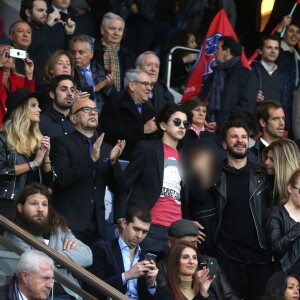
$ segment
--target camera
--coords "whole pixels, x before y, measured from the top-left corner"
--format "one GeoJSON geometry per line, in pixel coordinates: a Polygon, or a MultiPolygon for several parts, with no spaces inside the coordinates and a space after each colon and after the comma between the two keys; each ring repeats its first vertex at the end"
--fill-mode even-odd
{"type": "Polygon", "coordinates": [[[11,48],[9,52],[9,56],[16,58],[25,59],[27,54],[26,51],[18,49],[11,48]]]}

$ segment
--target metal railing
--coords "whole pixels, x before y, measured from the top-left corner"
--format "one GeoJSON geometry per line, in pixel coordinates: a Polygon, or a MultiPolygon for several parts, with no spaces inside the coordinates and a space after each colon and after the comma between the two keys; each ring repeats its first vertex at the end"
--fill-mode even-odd
{"type": "MultiPolygon", "coordinates": [[[[79,279],[83,281],[102,293],[113,299],[120,300],[129,300],[126,296],[85,269],[79,266],[72,261],[39,240],[32,235],[15,224],[8,219],[1,215],[0,216],[0,226],[11,232],[32,246],[36,249],[43,252],[53,259],[54,261],[70,271],[74,275],[79,279]]],[[[82,290],[81,294],[77,286],[76,291],[72,285],[70,281],[68,287],[84,297],[85,300],[92,300],[97,299],[82,290]]],[[[0,245],[2,240],[6,247],[10,248],[10,243],[1,236],[0,245]]],[[[61,283],[67,286],[65,277],[61,283]]],[[[19,249],[15,246],[16,253],[18,254],[19,249]]],[[[59,283],[61,278],[55,277],[59,283]]]]}

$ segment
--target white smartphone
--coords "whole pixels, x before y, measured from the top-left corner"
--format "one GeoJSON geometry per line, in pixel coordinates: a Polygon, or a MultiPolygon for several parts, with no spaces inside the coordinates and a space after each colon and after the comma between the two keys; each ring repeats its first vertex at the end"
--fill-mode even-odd
{"type": "Polygon", "coordinates": [[[26,51],[18,49],[11,48],[10,51],[9,56],[16,58],[25,59],[27,54],[26,51]]]}

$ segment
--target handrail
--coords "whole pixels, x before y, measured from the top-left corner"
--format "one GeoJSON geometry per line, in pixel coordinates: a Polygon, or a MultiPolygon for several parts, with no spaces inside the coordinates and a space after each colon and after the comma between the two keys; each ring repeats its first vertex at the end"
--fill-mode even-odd
{"type": "Polygon", "coordinates": [[[39,240],[31,234],[21,228],[0,214],[0,223],[5,229],[10,231],[17,236],[37,249],[45,253],[55,261],[61,265],[66,268],[79,279],[87,283],[102,293],[108,296],[113,299],[120,300],[129,300],[125,295],[94,275],[82,267],[78,265],[39,240]]]}
{"type": "MultiPolygon", "coordinates": [[[[80,287],[76,285],[61,275],[61,274],[54,270],[54,276],[56,281],[70,289],[85,300],[96,300],[98,299],[94,297],[88,293],[80,287]]],[[[9,240],[0,235],[0,245],[2,245],[7,249],[19,255],[20,255],[25,252],[25,251],[20,248],[13,243],[9,240]]]]}
{"type": "Polygon", "coordinates": [[[166,84],[169,89],[170,87],[171,75],[171,71],[172,57],[174,52],[179,49],[188,51],[193,52],[199,53],[200,51],[201,50],[187,47],[179,46],[174,46],[170,51],[168,55],[167,64],[167,75],[166,84]]]}

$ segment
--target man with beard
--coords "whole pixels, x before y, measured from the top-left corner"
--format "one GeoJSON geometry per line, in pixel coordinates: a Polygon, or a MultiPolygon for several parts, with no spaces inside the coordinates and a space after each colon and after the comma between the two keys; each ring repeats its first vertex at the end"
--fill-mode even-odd
{"type": "Polygon", "coordinates": [[[264,214],[271,203],[268,188],[267,176],[262,167],[250,163],[247,158],[249,135],[249,131],[242,121],[234,119],[225,123],[222,134],[223,138],[223,146],[227,153],[227,160],[224,161],[222,173],[215,187],[216,191],[215,197],[216,205],[216,220],[218,220],[216,227],[217,237],[217,242],[216,255],[221,266],[227,275],[233,289],[241,299],[259,299],[264,291],[267,280],[271,273],[271,256],[268,250],[266,239],[262,224],[264,214]]]}
{"type": "Polygon", "coordinates": [[[61,16],[58,10],[53,11],[47,15],[47,2],[44,0],[24,0],[21,2],[20,17],[29,23],[32,31],[32,41],[28,51],[35,64],[34,76],[37,84],[41,84],[43,81],[43,68],[48,58],[54,51],[67,48],[68,38],[70,36],[74,33],[75,27],[75,22],[70,19],[63,21],[61,20],[61,16]]]}
{"type": "MultiPolygon", "coordinates": [[[[72,230],[76,237],[88,244],[104,238],[105,234],[105,214],[104,195],[107,186],[114,195],[114,201],[118,196],[122,196],[124,189],[124,180],[123,173],[119,164],[118,159],[121,154],[126,144],[124,140],[118,140],[113,148],[105,143],[103,143],[104,133],[99,138],[96,131],[98,124],[98,109],[95,102],[87,98],[83,98],[76,101],[72,106],[70,119],[76,129],[71,133],[65,136],[60,136],[52,138],[50,157],[57,175],[55,179],[53,189],[54,207],[57,211],[65,216],[69,222],[72,230]]],[[[119,201],[115,207],[115,217],[119,209],[121,217],[123,217],[125,208],[126,201],[119,201]]]]}
{"type": "Polygon", "coordinates": [[[259,164],[263,163],[262,160],[262,153],[265,148],[270,144],[278,139],[283,137],[285,124],[285,113],[280,103],[275,101],[270,100],[268,101],[264,101],[257,107],[256,112],[256,118],[261,128],[262,136],[258,138],[254,146],[249,149],[255,155],[256,159],[255,163],[259,164]]]}
{"type": "MultiPolygon", "coordinates": [[[[92,264],[92,253],[90,248],[77,239],[68,228],[65,218],[55,212],[51,205],[51,196],[46,186],[38,183],[25,186],[15,201],[13,208],[12,221],[19,226],[32,234],[38,239],[54,249],[75,263],[83,267],[86,267],[92,264]]],[[[54,299],[64,296],[71,296],[77,299],[82,299],[69,289],[55,282],[54,285],[54,299]]],[[[14,234],[7,231],[3,233],[6,238],[25,251],[31,249],[32,247],[14,234]]],[[[58,267],[56,271],[79,287],[78,281],[66,269],[58,267]]]]}
{"type": "Polygon", "coordinates": [[[46,112],[42,112],[40,119],[40,129],[43,134],[48,136],[51,138],[62,135],[66,135],[74,131],[74,126],[69,117],[71,107],[74,102],[75,89],[74,82],[72,76],[68,75],[60,75],[53,78],[50,83],[49,88],[50,90],[49,95],[53,102],[46,112]]]}

